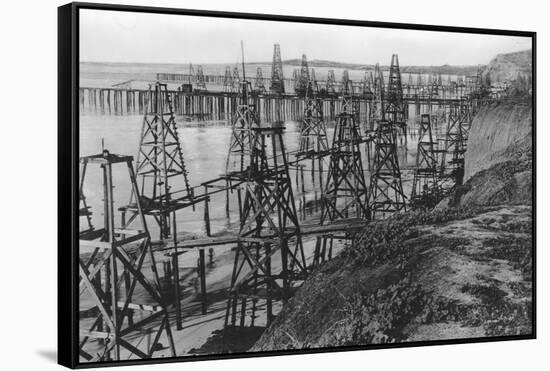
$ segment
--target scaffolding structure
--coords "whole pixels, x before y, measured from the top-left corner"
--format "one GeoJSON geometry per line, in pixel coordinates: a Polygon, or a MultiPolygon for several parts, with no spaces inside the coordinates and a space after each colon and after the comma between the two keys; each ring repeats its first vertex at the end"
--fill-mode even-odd
{"type": "Polygon", "coordinates": [[[326,186],[323,192],[322,201],[321,223],[331,222],[341,219],[356,218],[369,219],[368,191],[363,168],[360,145],[363,141],[361,136],[360,129],[351,95],[344,95],[342,102],[342,109],[337,121],[334,133],[330,157],[326,186]]]}
{"type": "Polygon", "coordinates": [[[261,67],[257,67],[256,76],[254,87],[254,91],[258,94],[265,94],[267,90],[266,89],[262,69],[261,67]]]}
{"type": "Polygon", "coordinates": [[[390,121],[383,120],[378,122],[374,144],[373,174],[371,176],[371,183],[370,188],[371,194],[370,203],[372,219],[386,218],[393,213],[406,209],[406,197],[403,191],[401,176],[397,153],[397,131],[394,125],[390,121]]]}
{"type": "Polygon", "coordinates": [[[285,91],[282,60],[281,57],[280,44],[274,44],[274,48],[272,66],[270,91],[277,94],[284,94],[285,91]]]}
{"type": "Polygon", "coordinates": [[[303,282],[307,274],[306,262],[301,239],[301,233],[295,206],[282,134],[284,127],[275,128],[252,128],[252,151],[250,155],[250,165],[246,172],[244,186],[244,199],[240,221],[239,240],[236,251],[225,318],[225,329],[234,326],[257,326],[257,312],[264,303],[267,314],[267,324],[273,319],[273,301],[281,300],[285,302],[290,298],[296,286],[303,282]]]}
{"type": "Polygon", "coordinates": [[[337,85],[335,76],[334,71],[335,70],[328,70],[328,72],[326,84],[325,88],[326,94],[333,95],[337,94],[336,93],[336,85],[337,85]]]}
{"type": "Polygon", "coordinates": [[[295,91],[299,97],[303,97],[307,95],[310,87],[310,74],[307,60],[307,56],[303,53],[302,58],[301,67],[296,83],[295,87],[295,91]]]}
{"type": "Polygon", "coordinates": [[[251,129],[260,127],[260,122],[257,110],[250,93],[252,89],[249,81],[245,80],[241,84],[239,100],[235,113],[233,114],[231,128],[232,132],[228,154],[225,167],[225,174],[230,175],[234,173],[240,174],[247,170],[250,164],[251,152],[253,141],[251,129]]]}
{"type": "Polygon", "coordinates": [[[203,199],[194,196],[189,180],[180,139],[173,109],[172,98],[165,84],[157,82],[149,91],[150,97],[147,111],[143,119],[140,141],[136,165],[136,172],[140,187],[139,192],[132,191],[129,204],[118,209],[122,212],[122,227],[128,227],[139,215],[138,205],[140,205],[144,214],[152,216],[159,226],[160,240],[165,239],[172,235],[169,218],[171,214],[179,210],[190,206],[192,207],[203,199]]]}
{"type": "Polygon", "coordinates": [[[231,68],[228,64],[225,69],[224,82],[224,92],[234,92],[234,87],[232,73],[231,68]]]}
{"type": "Polygon", "coordinates": [[[470,102],[465,100],[458,103],[451,104],[449,111],[447,125],[446,133],[444,141],[444,151],[441,157],[440,171],[441,185],[445,191],[449,191],[457,185],[462,185],[464,174],[464,160],[471,123],[473,117],[471,111],[470,102]]]}
{"type": "Polygon", "coordinates": [[[432,131],[431,119],[431,115],[422,113],[420,122],[416,161],[413,176],[413,182],[410,201],[414,207],[419,207],[430,208],[436,205],[440,198],[441,193],[438,185],[437,162],[437,143],[434,139],[432,131]]]}
{"type": "Polygon", "coordinates": [[[203,71],[202,65],[200,65],[197,67],[197,71],[195,79],[195,84],[196,84],[195,88],[198,90],[206,90],[206,86],[205,79],[203,71]]]}
{"type": "Polygon", "coordinates": [[[81,299],[86,293],[91,300],[91,308],[80,315],[80,333],[79,352],[81,359],[92,362],[107,361],[117,361],[123,359],[151,358],[155,352],[169,349],[169,355],[176,356],[167,310],[159,288],[159,279],[145,218],[138,196],[137,211],[139,223],[138,229],[116,228],[115,224],[112,168],[116,165],[126,165],[132,189],[139,196],[139,189],[132,163],[133,157],[114,155],[105,150],[100,154],[81,158],[82,167],[80,192],[82,195],[87,165],[98,165],[101,169],[103,181],[103,226],[99,228],[90,228],[79,233],[79,275],[81,299]],[[147,278],[145,271],[147,259],[147,266],[151,268],[152,278],[147,278]],[[149,341],[144,342],[139,339],[149,336],[149,341]]]}

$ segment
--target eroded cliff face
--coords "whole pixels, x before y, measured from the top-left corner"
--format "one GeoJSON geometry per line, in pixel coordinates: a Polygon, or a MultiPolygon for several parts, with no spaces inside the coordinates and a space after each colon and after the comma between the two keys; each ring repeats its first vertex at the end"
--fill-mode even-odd
{"type": "Polygon", "coordinates": [[[473,120],[469,136],[467,151],[465,157],[465,172],[464,181],[468,181],[475,174],[482,170],[488,169],[493,165],[526,155],[531,153],[532,119],[532,109],[530,103],[496,103],[481,108],[473,120]]]}
{"type": "Polygon", "coordinates": [[[517,80],[520,76],[527,79],[531,76],[532,64],[532,50],[527,50],[523,51],[496,55],[487,66],[483,73],[483,78],[487,78],[487,74],[492,84],[498,84],[512,81],[513,80],[517,80]]]}

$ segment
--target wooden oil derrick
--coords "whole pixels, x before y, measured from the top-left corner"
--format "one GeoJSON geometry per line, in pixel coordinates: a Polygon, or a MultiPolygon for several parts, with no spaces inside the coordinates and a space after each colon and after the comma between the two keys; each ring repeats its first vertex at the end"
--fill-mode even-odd
{"type": "Polygon", "coordinates": [[[239,326],[256,326],[257,313],[261,304],[265,304],[268,324],[273,318],[272,305],[275,300],[288,300],[296,286],[307,277],[306,263],[301,238],[301,233],[295,206],[282,134],[284,127],[276,128],[255,128],[251,129],[253,139],[250,163],[244,184],[244,195],[243,209],[240,220],[239,241],[236,251],[225,319],[224,339],[228,327],[239,326]]]}
{"type": "Polygon", "coordinates": [[[297,93],[298,86],[300,78],[300,75],[298,69],[294,69],[293,72],[293,80],[292,78],[293,84],[293,88],[296,93],[297,93]]]}
{"type": "Polygon", "coordinates": [[[265,94],[266,92],[265,82],[264,80],[263,73],[261,67],[257,67],[256,77],[254,87],[254,91],[258,94],[265,94]]]}
{"type": "Polygon", "coordinates": [[[234,90],[233,78],[232,75],[231,68],[230,66],[226,66],[225,70],[224,81],[224,92],[233,92],[234,90]]]}
{"type": "Polygon", "coordinates": [[[270,91],[274,93],[281,94],[285,93],[284,81],[282,60],[281,57],[280,44],[274,44],[274,48],[272,66],[270,91]]]}
{"type": "Polygon", "coordinates": [[[160,228],[160,239],[168,238],[171,234],[170,214],[203,200],[194,196],[189,180],[174,114],[171,97],[167,90],[166,84],[156,83],[150,90],[150,97],[147,111],[143,119],[139,148],[136,165],[136,171],[140,184],[140,193],[132,192],[129,204],[119,209],[122,213],[122,227],[128,227],[139,215],[138,205],[140,205],[144,214],[152,216],[160,228]]]}
{"type": "Polygon", "coordinates": [[[395,212],[406,209],[405,196],[403,190],[400,170],[397,153],[397,135],[395,126],[389,121],[383,120],[378,122],[374,144],[374,149],[373,172],[371,176],[370,193],[370,197],[371,215],[372,219],[384,218],[395,212]]]}
{"type": "Polygon", "coordinates": [[[328,70],[326,85],[325,89],[327,94],[332,95],[336,94],[336,79],[334,74],[334,70],[328,70]]]}
{"type": "Polygon", "coordinates": [[[470,109],[467,101],[451,104],[449,112],[446,133],[444,144],[445,151],[442,156],[441,163],[440,176],[442,179],[442,186],[446,192],[457,185],[462,185],[464,173],[464,160],[471,121],[470,109]]]}
{"type": "Polygon", "coordinates": [[[384,98],[385,94],[383,74],[380,69],[378,62],[375,66],[373,86],[373,94],[371,102],[371,106],[369,112],[369,124],[370,130],[374,130],[374,124],[376,121],[383,120],[385,116],[384,98]]]}
{"type": "Polygon", "coordinates": [[[321,99],[319,99],[310,82],[309,86],[308,93],[305,97],[305,101],[303,119],[301,123],[300,131],[299,148],[297,156],[300,158],[318,158],[327,154],[329,150],[326,127],[324,119],[321,99]]]}
{"type": "Polygon", "coordinates": [[[362,140],[359,125],[351,96],[345,95],[342,102],[342,111],[338,117],[333,138],[326,184],[322,197],[321,223],[330,222],[341,219],[356,218],[369,218],[368,199],[368,192],[363,169],[360,147],[362,140]]]}
{"type": "Polygon", "coordinates": [[[240,91],[241,87],[241,79],[239,73],[239,69],[236,65],[233,69],[233,74],[232,78],[233,86],[233,92],[237,92],[240,91]]]}
{"type": "Polygon", "coordinates": [[[190,84],[194,84],[196,81],[196,76],[194,68],[191,62],[189,65],[189,82],[190,84]]]}
{"type": "Polygon", "coordinates": [[[195,79],[196,87],[197,90],[206,90],[205,78],[204,76],[203,69],[201,65],[200,64],[197,68],[197,71],[195,79]]]}
{"type": "Polygon", "coordinates": [[[403,100],[403,94],[398,56],[397,54],[393,54],[391,61],[389,78],[387,91],[383,101],[385,101],[384,116],[390,123],[396,127],[402,128],[406,123],[406,105],[403,100]]]}
{"type": "Polygon", "coordinates": [[[347,69],[343,71],[342,80],[342,84],[340,93],[343,95],[349,95],[353,94],[353,86],[352,82],[349,77],[349,73],[347,69]]]}
{"type": "Polygon", "coordinates": [[[304,97],[309,92],[307,91],[310,86],[310,76],[308,64],[307,57],[304,53],[302,56],[302,61],[301,68],[299,74],[297,78],[297,82],[295,87],[295,91],[299,97],[304,97]]]}
{"type": "Polygon", "coordinates": [[[411,199],[411,204],[416,207],[430,208],[436,205],[440,198],[440,192],[437,177],[437,144],[434,140],[432,132],[431,117],[429,114],[422,114],[420,122],[416,161],[414,172],[411,199]]]}
{"type": "MultiPolygon", "coordinates": [[[[141,206],[138,187],[131,156],[117,156],[104,151],[100,154],[81,158],[81,162],[84,169],[89,165],[99,165],[103,179],[103,226],[81,232],[79,236],[79,266],[80,298],[81,308],[91,298],[91,308],[80,313],[79,330],[80,334],[79,351],[80,359],[91,362],[112,361],[153,357],[157,351],[169,349],[168,356],[176,356],[167,310],[159,289],[159,280],[144,213],[141,206]],[[137,196],[138,229],[116,228],[115,224],[112,169],[116,165],[126,165],[132,189],[137,196]],[[151,268],[150,279],[146,273],[146,265],[151,268]]],[[[80,194],[84,183],[85,170],[82,170],[80,194]]]]}
{"type": "Polygon", "coordinates": [[[372,96],[373,92],[372,87],[373,89],[372,75],[365,71],[365,73],[361,82],[361,90],[364,98],[368,99],[372,96]]]}
{"type": "Polygon", "coordinates": [[[310,76],[310,80],[313,94],[319,94],[319,89],[318,82],[316,78],[315,70],[313,67],[311,70],[310,76]]]}
{"type": "Polygon", "coordinates": [[[256,128],[260,126],[259,116],[251,96],[251,83],[245,79],[241,84],[239,103],[236,110],[233,115],[232,120],[232,131],[228,155],[226,161],[225,171],[226,175],[230,175],[234,173],[242,174],[249,166],[253,141],[251,128],[256,128]]]}

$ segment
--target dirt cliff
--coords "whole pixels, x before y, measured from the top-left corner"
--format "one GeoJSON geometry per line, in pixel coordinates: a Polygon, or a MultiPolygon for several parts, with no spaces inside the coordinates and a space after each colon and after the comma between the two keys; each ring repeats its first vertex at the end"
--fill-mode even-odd
{"type": "Polygon", "coordinates": [[[527,80],[531,75],[532,67],[532,50],[528,50],[497,55],[487,66],[483,72],[482,77],[485,79],[490,79],[491,83],[496,84],[508,82],[516,80],[521,76],[527,80]]]}
{"type": "Polygon", "coordinates": [[[465,170],[464,181],[468,180],[475,174],[496,164],[516,158],[527,155],[531,152],[532,118],[532,109],[530,103],[493,103],[493,104],[482,107],[473,120],[469,136],[465,158],[465,170]]]}

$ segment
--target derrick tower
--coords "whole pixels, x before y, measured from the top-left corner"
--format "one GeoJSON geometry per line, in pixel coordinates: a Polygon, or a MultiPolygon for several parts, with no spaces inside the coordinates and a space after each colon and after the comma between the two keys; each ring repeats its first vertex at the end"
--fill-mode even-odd
{"type": "Polygon", "coordinates": [[[283,72],[283,68],[281,56],[280,45],[278,44],[274,44],[274,48],[272,66],[270,91],[275,92],[273,93],[281,94],[285,93],[284,81],[283,72]]]}
{"type": "Polygon", "coordinates": [[[341,94],[344,95],[349,95],[353,94],[353,86],[352,82],[349,77],[349,73],[348,70],[344,70],[343,73],[342,77],[342,81],[341,94]]]}
{"type": "Polygon", "coordinates": [[[241,79],[239,75],[239,69],[236,65],[233,69],[233,74],[232,78],[233,86],[233,91],[236,92],[240,91],[241,89],[241,79]]]}
{"type": "Polygon", "coordinates": [[[232,75],[231,68],[230,66],[226,66],[225,70],[224,81],[224,92],[233,92],[234,90],[233,78],[232,75]]]}
{"type": "Polygon", "coordinates": [[[369,122],[373,123],[378,120],[384,120],[384,97],[385,93],[384,84],[384,79],[378,63],[375,66],[374,74],[373,89],[373,94],[371,102],[369,122]]]}
{"type": "Polygon", "coordinates": [[[308,64],[307,60],[307,56],[303,53],[301,67],[297,82],[295,89],[296,93],[300,96],[306,96],[307,90],[310,86],[310,76],[308,64]]]}
{"type": "Polygon", "coordinates": [[[244,186],[245,193],[240,222],[239,241],[236,251],[225,319],[225,332],[229,326],[257,326],[256,313],[264,302],[267,315],[267,323],[271,322],[273,316],[272,309],[272,301],[281,300],[286,301],[291,295],[296,286],[306,278],[306,264],[301,237],[301,233],[295,206],[282,134],[285,128],[260,128],[256,127],[251,129],[252,137],[250,164],[246,172],[244,186]],[[274,265],[274,261],[281,262],[274,265]]]}
{"type": "Polygon", "coordinates": [[[437,143],[434,140],[432,132],[431,117],[429,114],[422,114],[420,122],[416,161],[414,172],[411,199],[411,203],[416,206],[432,208],[439,200],[440,195],[437,178],[437,166],[436,147],[437,143]]]}
{"type": "Polygon", "coordinates": [[[369,219],[368,202],[368,192],[363,169],[360,147],[362,140],[359,125],[356,119],[357,115],[350,95],[344,95],[342,103],[342,109],[337,121],[334,133],[330,157],[326,186],[323,192],[322,203],[321,223],[353,217],[369,219]]]}
{"type": "Polygon", "coordinates": [[[327,154],[329,150],[326,127],[323,114],[322,102],[318,97],[315,90],[312,86],[312,82],[310,82],[306,92],[303,118],[301,123],[300,132],[299,149],[297,154],[298,158],[313,158],[318,157],[322,163],[321,157],[327,154]]]}
{"type": "Polygon", "coordinates": [[[257,111],[251,96],[251,85],[249,81],[245,80],[241,82],[240,91],[239,102],[232,118],[232,131],[229,150],[226,162],[225,169],[226,175],[233,173],[241,174],[248,168],[251,154],[251,147],[253,143],[251,129],[260,127],[260,122],[257,111]]]}
{"type": "Polygon", "coordinates": [[[391,61],[389,78],[387,92],[385,98],[386,107],[385,108],[384,117],[393,125],[400,127],[406,125],[406,106],[403,100],[403,94],[398,55],[393,53],[391,61]]]}
{"type": "Polygon", "coordinates": [[[256,77],[254,87],[255,92],[262,94],[266,93],[265,81],[264,80],[263,73],[261,67],[257,67],[256,77]]]}
{"type": "Polygon", "coordinates": [[[196,81],[196,77],[194,68],[191,62],[189,65],[189,83],[192,84],[196,81]]]}
{"type": "Polygon", "coordinates": [[[467,102],[461,102],[459,103],[451,104],[448,117],[445,141],[445,150],[442,157],[441,166],[442,187],[447,190],[456,185],[461,185],[463,180],[464,172],[464,158],[467,147],[467,143],[471,120],[470,110],[467,102]]]}
{"type": "Polygon", "coordinates": [[[159,280],[144,213],[140,203],[139,190],[132,163],[132,157],[115,155],[104,150],[101,154],[81,158],[82,165],[80,193],[82,195],[87,165],[100,166],[103,182],[103,224],[99,229],[91,227],[79,233],[80,318],[79,323],[80,332],[79,353],[81,360],[95,362],[147,358],[158,356],[176,356],[167,310],[159,289],[159,280]],[[130,184],[137,198],[138,229],[116,228],[114,210],[114,186],[112,174],[113,167],[119,165],[127,168],[130,184]],[[151,334],[152,341],[146,342],[140,341],[146,332],[151,334]],[[151,267],[151,272],[146,272],[145,266],[151,267]]]}
{"type": "Polygon", "coordinates": [[[334,74],[334,70],[328,70],[328,72],[326,84],[326,90],[327,94],[336,94],[336,79],[334,74]]]}
{"type": "Polygon", "coordinates": [[[160,239],[167,238],[170,234],[169,214],[178,210],[193,205],[200,200],[193,196],[193,191],[190,185],[172,105],[172,99],[165,84],[157,82],[149,91],[150,97],[146,113],[143,119],[139,148],[136,165],[136,172],[140,186],[139,192],[132,191],[129,204],[119,209],[122,213],[122,226],[127,227],[140,215],[139,205],[142,209],[143,213],[154,217],[160,228],[160,239]]]}
{"type": "Polygon", "coordinates": [[[199,90],[206,90],[206,86],[205,79],[203,71],[202,65],[199,65],[197,68],[196,79],[195,77],[196,84],[196,88],[199,90]]]}
{"type": "Polygon", "coordinates": [[[319,92],[319,88],[318,83],[316,77],[315,70],[313,67],[311,70],[310,76],[310,80],[312,88],[313,94],[318,94],[319,92]]]}
{"type": "Polygon", "coordinates": [[[397,135],[396,128],[390,121],[383,120],[378,122],[375,135],[374,143],[375,149],[374,149],[373,172],[371,176],[371,183],[370,187],[371,195],[371,213],[372,219],[384,218],[390,215],[391,213],[405,209],[405,197],[402,186],[401,175],[398,161],[396,139],[397,135]]]}

